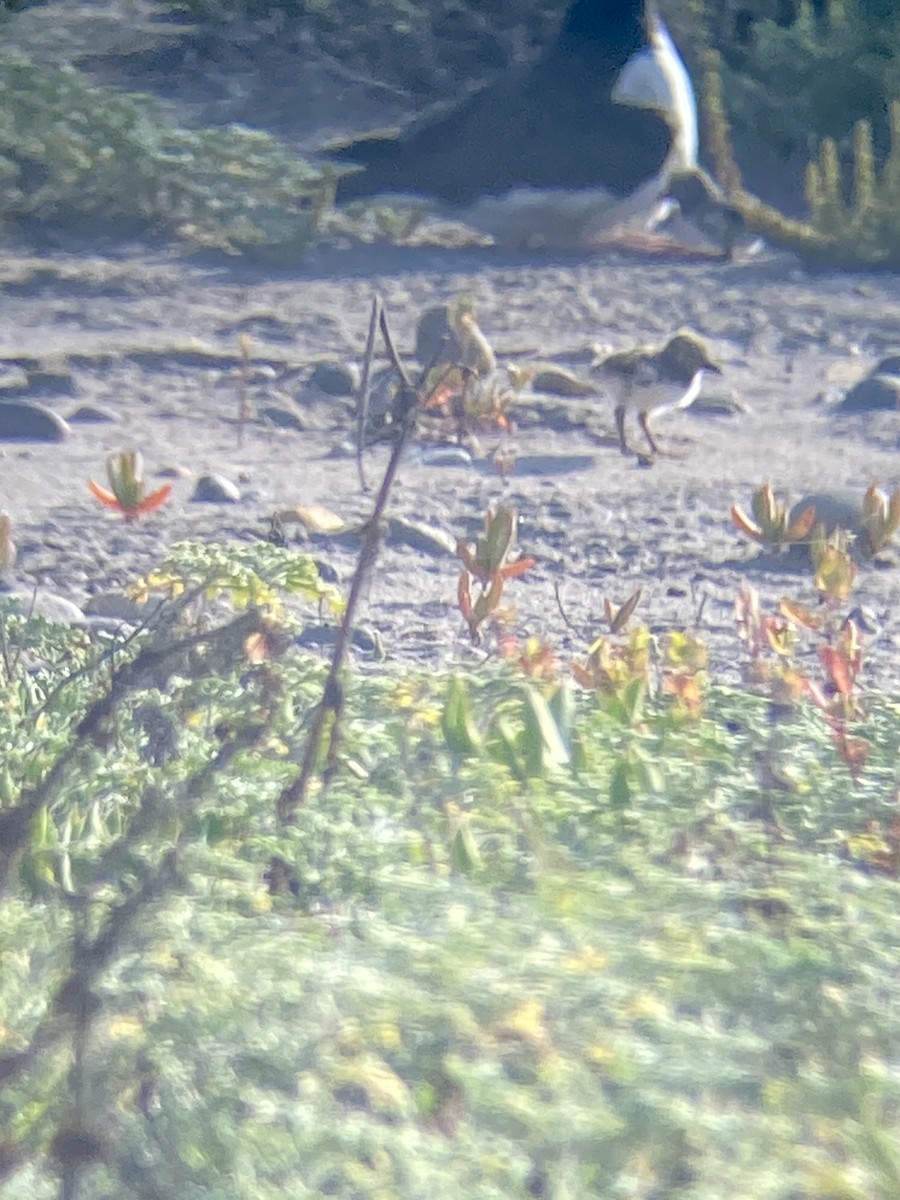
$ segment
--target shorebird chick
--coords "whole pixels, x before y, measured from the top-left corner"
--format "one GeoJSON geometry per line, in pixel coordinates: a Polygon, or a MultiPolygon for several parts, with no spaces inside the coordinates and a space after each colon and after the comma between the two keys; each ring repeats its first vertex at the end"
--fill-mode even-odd
{"type": "Polygon", "coordinates": [[[642,346],[609,355],[594,366],[591,371],[609,390],[615,400],[615,416],[620,448],[623,454],[629,453],[625,435],[625,415],[628,410],[636,411],[640,426],[653,453],[659,453],[659,448],[650,428],[650,421],[663,413],[689,407],[700,393],[704,371],[721,374],[721,368],[712,360],[706,347],[698,335],[690,331],[679,331],[660,348],[642,346]]]}

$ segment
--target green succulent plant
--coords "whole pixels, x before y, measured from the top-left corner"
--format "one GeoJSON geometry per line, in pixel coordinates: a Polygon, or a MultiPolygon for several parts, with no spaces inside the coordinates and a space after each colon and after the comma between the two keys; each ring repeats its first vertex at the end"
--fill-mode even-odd
{"type": "Polygon", "coordinates": [[[40,222],[156,229],[192,247],[216,248],[229,253],[300,255],[315,237],[319,220],[331,201],[332,185],[328,172],[308,166],[284,143],[266,133],[239,126],[192,130],[174,126],[154,99],[93,85],[77,69],[39,64],[21,56],[0,52],[0,209],[7,224],[36,219],[40,222]]]}
{"type": "Polygon", "coordinates": [[[701,0],[689,0],[689,9],[701,32],[702,103],[710,152],[729,201],[750,230],[816,264],[841,267],[896,267],[900,262],[900,102],[897,65],[900,54],[900,34],[895,23],[886,23],[863,2],[827,5],[826,20],[817,23],[806,9],[792,29],[779,29],[768,21],[758,57],[749,68],[754,82],[751,94],[737,90],[739,112],[726,103],[726,84],[735,78],[710,36],[712,9],[701,0]],[[806,170],[807,218],[798,221],[762,201],[746,188],[734,157],[731,130],[733,122],[745,128],[751,119],[746,106],[755,104],[755,120],[763,127],[790,122],[784,137],[798,146],[819,135],[819,148],[806,170]],[[887,149],[879,168],[872,119],[860,113],[874,114],[880,108],[888,109],[887,149]],[[783,117],[763,116],[774,103],[783,117]]]}

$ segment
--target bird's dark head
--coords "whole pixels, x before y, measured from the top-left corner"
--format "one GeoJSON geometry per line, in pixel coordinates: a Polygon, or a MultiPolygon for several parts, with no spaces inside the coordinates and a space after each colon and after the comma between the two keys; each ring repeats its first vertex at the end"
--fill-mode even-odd
{"type": "Polygon", "coordinates": [[[573,52],[599,50],[603,59],[622,65],[647,42],[644,16],[645,0],[573,0],[568,9],[558,36],[557,45],[573,52]]]}
{"type": "Polygon", "coordinates": [[[699,370],[703,370],[716,374],[722,374],[722,369],[711,357],[707,347],[699,335],[690,330],[682,330],[671,337],[660,353],[660,359],[674,370],[682,373],[685,378],[689,378],[699,370]]]}

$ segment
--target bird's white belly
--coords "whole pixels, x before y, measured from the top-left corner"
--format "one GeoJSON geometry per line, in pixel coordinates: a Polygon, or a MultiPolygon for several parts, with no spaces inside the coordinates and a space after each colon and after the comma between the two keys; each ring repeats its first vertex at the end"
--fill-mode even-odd
{"type": "Polygon", "coordinates": [[[662,381],[634,381],[607,384],[617,406],[622,406],[633,411],[643,411],[650,417],[658,416],[666,412],[689,407],[698,396],[702,386],[702,371],[699,371],[689,383],[680,383],[672,380],[662,381]]]}

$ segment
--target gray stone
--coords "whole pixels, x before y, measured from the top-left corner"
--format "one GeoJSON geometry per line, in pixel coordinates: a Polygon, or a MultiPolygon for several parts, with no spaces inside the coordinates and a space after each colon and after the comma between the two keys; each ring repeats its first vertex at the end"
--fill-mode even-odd
{"type": "Polygon", "coordinates": [[[75,396],[78,392],[71,372],[65,368],[56,369],[49,367],[41,368],[27,369],[27,384],[30,395],[35,396],[41,395],[45,396],[60,395],[75,396]]]}
{"type": "Polygon", "coordinates": [[[242,497],[239,487],[225,476],[215,473],[209,473],[199,477],[195,486],[195,490],[190,498],[192,502],[203,503],[239,503],[242,497]]]}
{"type": "Polygon", "coordinates": [[[120,416],[112,410],[92,403],[83,403],[69,413],[66,419],[70,423],[94,424],[115,423],[120,422],[120,416]]]}
{"type": "Polygon", "coordinates": [[[792,523],[804,510],[811,506],[816,509],[817,522],[824,525],[826,534],[830,534],[839,527],[849,532],[858,532],[862,529],[861,518],[862,496],[848,490],[837,490],[829,492],[812,493],[803,497],[791,510],[790,517],[792,523]]]}
{"type": "Polygon", "coordinates": [[[455,555],[456,547],[456,539],[444,530],[426,523],[395,516],[388,521],[388,543],[395,545],[406,545],[418,551],[435,556],[455,555]]]}
{"type": "Polygon", "coordinates": [[[473,458],[470,452],[464,447],[460,445],[434,445],[415,448],[415,456],[422,465],[429,466],[472,466],[473,458]]]}
{"type": "Polygon", "coordinates": [[[60,442],[68,437],[70,430],[65,420],[48,408],[38,403],[20,399],[0,400],[0,441],[9,440],[21,441],[60,442]]]}
{"type": "Polygon", "coordinates": [[[688,411],[695,415],[728,416],[745,415],[752,412],[749,406],[745,403],[733,392],[714,392],[708,393],[702,392],[693,403],[688,411]]]}
{"type": "Polygon", "coordinates": [[[531,382],[533,391],[549,395],[573,398],[579,398],[599,395],[595,384],[560,366],[546,365],[536,372],[531,382]]]}
{"type": "Polygon", "coordinates": [[[895,352],[888,355],[879,362],[873,369],[869,371],[869,377],[884,375],[893,376],[900,376],[900,353],[895,352]]]}
{"type": "Polygon", "coordinates": [[[276,405],[265,405],[258,410],[258,417],[261,422],[271,424],[278,428],[302,432],[307,428],[306,424],[299,415],[286,408],[276,405]]]}
{"type": "Polygon", "coordinates": [[[158,608],[161,601],[157,598],[152,598],[142,605],[122,593],[112,592],[103,592],[90,597],[83,606],[82,610],[86,616],[128,622],[134,624],[141,624],[158,608]]]}
{"type": "MultiPolygon", "coordinates": [[[[846,490],[836,490],[832,492],[813,493],[803,497],[791,510],[790,521],[794,520],[810,505],[816,509],[817,519],[816,523],[824,526],[826,536],[830,536],[838,527],[849,534],[851,538],[849,548],[853,558],[858,562],[872,559],[866,530],[862,520],[862,495],[846,490]]],[[[803,555],[806,550],[806,543],[791,548],[792,553],[803,555]]]]}
{"type": "Polygon", "coordinates": [[[39,590],[35,593],[19,594],[23,613],[31,612],[51,622],[59,624],[83,626],[85,622],[84,612],[73,602],[56,594],[39,590]]]}
{"type": "Polygon", "coordinates": [[[848,390],[844,397],[834,408],[834,413],[849,413],[900,409],[900,375],[877,374],[864,379],[848,390]]]}
{"type": "MultiPolygon", "coordinates": [[[[318,648],[334,646],[337,635],[337,627],[329,625],[308,624],[295,639],[297,645],[307,648],[318,648]]],[[[377,631],[364,627],[354,627],[350,636],[351,645],[366,653],[375,654],[379,657],[383,656],[382,640],[377,631]]]]}
{"type": "Polygon", "coordinates": [[[322,360],[314,365],[309,381],[313,385],[326,394],[338,397],[355,397],[360,385],[361,375],[359,368],[354,364],[322,360]]]}

